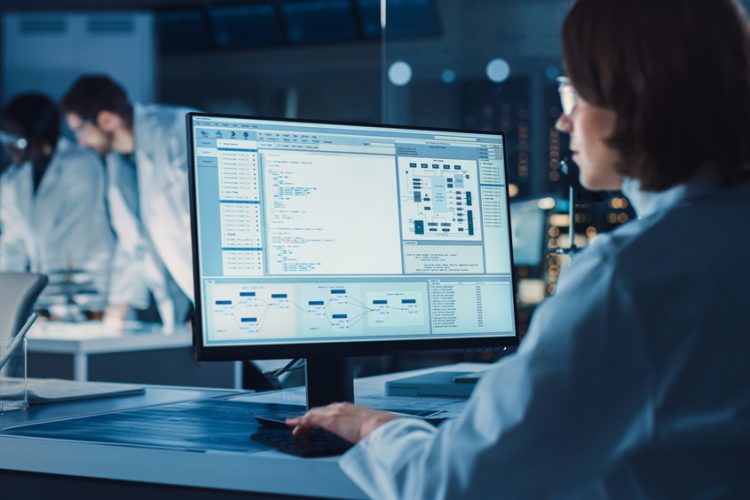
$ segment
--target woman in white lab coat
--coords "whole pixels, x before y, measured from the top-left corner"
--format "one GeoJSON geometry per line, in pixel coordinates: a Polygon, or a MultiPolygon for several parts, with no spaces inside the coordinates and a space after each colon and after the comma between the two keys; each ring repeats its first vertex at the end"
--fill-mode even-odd
{"type": "Polygon", "coordinates": [[[107,76],[93,75],[79,78],[61,101],[68,124],[75,133],[80,145],[93,149],[106,158],[108,178],[108,197],[110,216],[118,241],[112,280],[111,304],[146,308],[151,293],[166,329],[183,322],[191,305],[193,293],[185,115],[190,109],[167,106],[131,104],[123,88],[107,76]]]}
{"type": "Polygon", "coordinates": [[[113,236],[107,220],[105,207],[103,166],[99,158],[90,152],[79,149],[59,138],[60,116],[53,101],[41,94],[22,94],[13,99],[3,108],[1,125],[3,149],[12,162],[0,179],[0,221],[2,228],[0,239],[0,266],[3,270],[28,271],[43,273],[67,270],[81,270],[88,274],[99,294],[99,300],[92,300],[87,307],[102,311],[106,303],[113,246],[113,236]]]}
{"type": "Polygon", "coordinates": [[[560,279],[556,293],[537,310],[519,351],[494,365],[477,386],[461,417],[435,428],[425,422],[347,404],[329,405],[289,421],[297,434],[319,425],[358,444],[341,459],[341,467],[370,497],[417,499],[462,498],[746,498],[750,492],[750,337],[747,322],[749,270],[745,256],[750,245],[750,34],[747,17],[735,0],[577,0],[563,26],[563,51],[567,77],[560,84],[563,112],[556,127],[569,136],[583,186],[597,190],[623,190],[637,210],[638,219],[600,237],[575,257],[560,279]]]}

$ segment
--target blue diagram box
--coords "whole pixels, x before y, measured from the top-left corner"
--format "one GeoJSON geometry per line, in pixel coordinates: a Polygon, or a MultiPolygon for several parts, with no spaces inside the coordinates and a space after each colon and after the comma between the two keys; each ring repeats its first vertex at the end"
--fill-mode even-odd
{"type": "Polygon", "coordinates": [[[447,170],[450,170],[451,168],[451,166],[446,164],[442,166],[444,167],[443,168],[447,170]]]}
{"type": "Polygon", "coordinates": [[[332,289],[331,292],[331,294],[346,294],[346,290],[344,289],[332,289]]]}
{"type": "Polygon", "coordinates": [[[472,204],[472,199],[471,192],[466,192],[466,204],[467,206],[471,206],[472,204]]]}
{"type": "Polygon", "coordinates": [[[473,211],[469,210],[468,212],[467,210],[468,231],[469,235],[473,235],[474,234],[473,215],[473,211]]]}
{"type": "Polygon", "coordinates": [[[256,292],[241,292],[239,293],[240,297],[254,297],[256,296],[256,292]]]}
{"type": "Polygon", "coordinates": [[[251,317],[247,317],[245,318],[241,318],[241,322],[244,323],[253,323],[257,322],[257,318],[251,317]]]}
{"type": "Polygon", "coordinates": [[[324,301],[310,301],[309,300],[308,305],[313,306],[324,306],[324,301]]]}
{"type": "Polygon", "coordinates": [[[373,304],[378,305],[385,305],[389,302],[386,300],[373,300],[373,304]]]}
{"type": "Polygon", "coordinates": [[[434,169],[438,169],[440,168],[439,164],[433,164],[432,167],[434,169]]]}
{"type": "Polygon", "coordinates": [[[421,202],[421,192],[417,191],[415,191],[414,194],[414,202],[418,202],[417,203],[421,202]]]}
{"type": "Polygon", "coordinates": [[[403,304],[416,304],[416,299],[402,299],[401,302],[403,304]]]}
{"type": "Polygon", "coordinates": [[[422,163],[421,166],[421,168],[428,168],[428,164],[424,163],[422,163]]]}
{"type": "Polygon", "coordinates": [[[233,301],[229,300],[218,300],[214,302],[217,305],[231,305],[233,301]]]}
{"type": "Polygon", "coordinates": [[[461,170],[461,166],[459,165],[454,165],[454,169],[457,170],[461,170]]]}
{"type": "Polygon", "coordinates": [[[414,224],[415,234],[419,235],[423,235],[424,233],[424,221],[418,220],[419,221],[414,221],[414,224]]]}
{"type": "Polygon", "coordinates": [[[345,319],[349,316],[346,314],[333,314],[332,317],[334,319],[345,319]]]}
{"type": "Polygon", "coordinates": [[[273,299],[283,299],[288,297],[288,294],[283,294],[279,293],[281,294],[272,294],[271,297],[273,299]]]}
{"type": "Polygon", "coordinates": [[[410,163],[410,168],[416,168],[417,166],[417,164],[415,163],[410,163]]]}

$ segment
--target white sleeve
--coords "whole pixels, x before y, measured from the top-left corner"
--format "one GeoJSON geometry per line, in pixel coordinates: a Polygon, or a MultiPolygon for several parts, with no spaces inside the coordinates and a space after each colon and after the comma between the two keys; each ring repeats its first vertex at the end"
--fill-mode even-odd
{"type": "Polygon", "coordinates": [[[536,498],[566,495],[600,478],[606,468],[651,434],[650,373],[644,346],[647,340],[639,336],[638,319],[630,305],[628,292],[618,283],[616,269],[601,255],[588,250],[577,257],[562,279],[556,295],[541,306],[534,317],[528,335],[517,353],[498,362],[481,380],[461,417],[433,430],[407,419],[390,423],[369,436],[342,458],[341,467],[370,497],[421,499],[463,498],[536,498]]]}
{"type": "Polygon", "coordinates": [[[127,177],[119,156],[111,153],[107,158],[107,196],[110,222],[116,237],[111,273],[109,297],[109,303],[116,305],[126,304],[139,309],[148,308],[149,298],[149,288],[145,279],[144,260],[144,242],[138,224],[128,203],[134,203],[134,199],[127,199],[123,189],[131,193],[136,189],[134,177],[127,177]]]}
{"type": "Polygon", "coordinates": [[[21,220],[13,201],[14,197],[12,192],[14,188],[10,173],[6,172],[0,179],[0,270],[7,271],[26,271],[28,266],[28,256],[25,243],[21,229],[16,221],[21,220]]]}
{"type": "Polygon", "coordinates": [[[143,276],[143,263],[137,256],[129,252],[127,248],[118,240],[115,247],[113,260],[108,302],[115,305],[126,304],[137,309],[144,309],[148,307],[149,301],[149,289],[143,276]]]}
{"type": "Polygon", "coordinates": [[[103,170],[96,155],[75,151],[61,156],[65,182],[59,187],[65,190],[52,234],[44,240],[50,247],[41,249],[49,270],[70,268],[81,269],[90,274],[100,298],[99,304],[88,306],[99,309],[104,307],[108,293],[114,245],[114,238],[107,219],[104,194],[104,179],[103,170]]]}

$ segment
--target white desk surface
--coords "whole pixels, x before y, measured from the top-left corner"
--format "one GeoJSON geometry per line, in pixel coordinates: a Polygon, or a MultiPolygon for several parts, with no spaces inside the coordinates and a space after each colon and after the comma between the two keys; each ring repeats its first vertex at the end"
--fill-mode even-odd
{"type": "MultiPolygon", "coordinates": [[[[0,469],[73,476],[252,492],[334,498],[364,498],[364,494],[340,470],[337,457],[302,459],[271,450],[249,453],[217,452],[192,452],[37,438],[0,435],[0,469]]],[[[355,381],[355,396],[384,396],[384,385],[387,380],[437,370],[470,371],[487,368],[486,364],[463,363],[453,365],[380,376],[355,381]]],[[[276,391],[277,398],[270,393],[259,393],[257,401],[272,399],[283,403],[299,389],[276,391]]],[[[249,401],[255,400],[255,396],[248,396],[249,401]]]]}
{"type": "Polygon", "coordinates": [[[160,325],[152,325],[136,323],[127,323],[121,327],[100,322],[69,323],[50,321],[36,323],[28,335],[28,352],[35,352],[74,354],[91,354],[136,351],[188,347],[192,346],[192,332],[183,327],[167,332],[163,331],[160,325]]]}

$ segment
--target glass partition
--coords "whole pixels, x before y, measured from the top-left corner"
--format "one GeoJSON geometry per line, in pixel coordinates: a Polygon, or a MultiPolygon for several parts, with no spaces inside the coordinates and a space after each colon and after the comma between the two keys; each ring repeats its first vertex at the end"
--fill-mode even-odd
{"type": "MultiPolygon", "coordinates": [[[[499,2],[488,0],[359,0],[372,6],[380,4],[382,39],[382,120],[387,123],[505,132],[507,138],[508,186],[518,217],[513,220],[528,238],[527,220],[537,221],[527,207],[536,206],[545,216],[544,225],[534,222],[535,240],[544,242],[543,261],[535,264],[517,263],[522,315],[554,290],[558,274],[567,261],[567,256],[555,252],[555,248],[568,246],[569,181],[560,163],[568,151],[568,138],[557,131],[554,125],[561,111],[556,80],[562,74],[560,32],[562,21],[569,5],[569,0],[520,0],[499,2]]],[[[633,215],[627,201],[619,193],[598,195],[582,191],[577,187],[574,201],[576,244],[584,247],[588,240],[629,220],[633,215]]]]}

